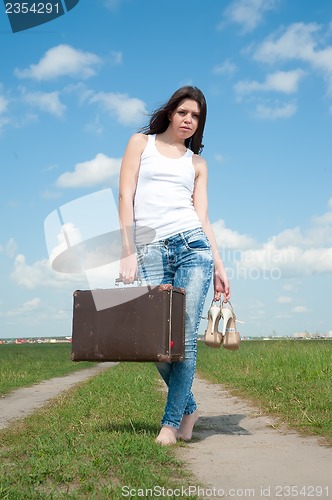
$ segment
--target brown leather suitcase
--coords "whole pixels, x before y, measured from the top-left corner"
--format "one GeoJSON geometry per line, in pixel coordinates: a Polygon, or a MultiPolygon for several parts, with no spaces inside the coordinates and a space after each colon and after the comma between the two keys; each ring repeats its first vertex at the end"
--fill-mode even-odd
{"type": "Polygon", "coordinates": [[[73,295],[72,361],[181,361],[184,357],[185,313],[185,290],[166,284],[155,287],[146,286],[142,287],[131,286],[122,288],[89,290],[76,290],[73,295]]]}

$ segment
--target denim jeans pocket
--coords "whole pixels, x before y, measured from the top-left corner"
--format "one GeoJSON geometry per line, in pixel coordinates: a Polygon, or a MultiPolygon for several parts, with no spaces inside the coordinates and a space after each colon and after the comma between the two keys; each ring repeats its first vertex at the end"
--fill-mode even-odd
{"type": "Polygon", "coordinates": [[[203,230],[199,228],[188,232],[187,234],[184,234],[184,242],[188,250],[200,251],[201,250],[210,250],[211,246],[209,241],[206,235],[203,230]]]}

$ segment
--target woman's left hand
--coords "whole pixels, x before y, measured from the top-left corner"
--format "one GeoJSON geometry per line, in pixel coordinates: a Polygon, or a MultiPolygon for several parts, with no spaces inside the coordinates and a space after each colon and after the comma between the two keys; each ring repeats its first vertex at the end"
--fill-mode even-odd
{"type": "Polygon", "coordinates": [[[214,301],[219,301],[222,293],[224,296],[224,301],[228,301],[230,298],[231,294],[230,289],[230,285],[227,276],[226,272],[223,266],[221,267],[216,267],[215,265],[214,272],[214,301]]]}

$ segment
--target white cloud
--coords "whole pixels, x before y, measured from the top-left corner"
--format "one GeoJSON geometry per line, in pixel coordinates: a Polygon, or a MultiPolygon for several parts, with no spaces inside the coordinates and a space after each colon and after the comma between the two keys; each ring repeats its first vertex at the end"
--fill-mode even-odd
{"type": "Polygon", "coordinates": [[[265,81],[261,83],[257,81],[251,81],[247,80],[239,81],[234,87],[236,93],[240,96],[256,92],[279,92],[287,94],[295,93],[297,92],[299,83],[305,74],[304,70],[299,69],[291,71],[280,71],[267,75],[265,81]]]}
{"type": "Polygon", "coordinates": [[[65,172],[57,179],[56,184],[58,187],[65,188],[89,187],[107,183],[108,185],[113,180],[118,178],[121,164],[121,158],[113,159],[99,152],[94,159],[84,162],[76,164],[74,172],[65,172]]]}
{"type": "MultiPolygon", "coordinates": [[[[328,274],[332,273],[332,216],[331,203],[329,199],[329,212],[320,217],[313,217],[307,230],[302,230],[298,227],[286,230],[269,238],[267,242],[261,243],[256,242],[247,235],[242,235],[230,229],[226,228],[223,221],[219,221],[213,225],[220,251],[227,249],[238,250],[231,255],[238,278],[250,276],[253,280],[263,276],[274,279],[285,278],[293,278],[297,276],[309,276],[317,273],[328,274]]],[[[294,292],[294,283],[291,287],[289,284],[284,286],[284,290],[288,292],[294,292]]]]}
{"type": "Polygon", "coordinates": [[[295,114],[297,110],[297,106],[295,104],[287,103],[283,104],[278,104],[272,107],[267,105],[259,104],[256,107],[256,114],[257,118],[268,120],[273,120],[283,118],[289,118],[295,114]]]}
{"type": "Polygon", "coordinates": [[[101,104],[102,108],[107,110],[111,116],[115,116],[120,123],[124,125],[134,125],[140,123],[143,117],[147,115],[147,113],[144,102],[137,98],[130,98],[127,94],[99,92],[89,98],[89,102],[101,104]]]}
{"type": "Polygon", "coordinates": [[[268,63],[272,63],[285,60],[291,60],[295,59],[305,61],[312,61],[315,54],[315,47],[316,43],[313,36],[320,31],[320,27],[315,23],[306,24],[302,23],[294,23],[288,27],[269,36],[257,49],[254,54],[254,59],[268,63]]]}
{"type": "Polygon", "coordinates": [[[290,311],[297,313],[307,313],[311,311],[305,306],[297,306],[291,309],[293,310],[290,311]]]}
{"type": "Polygon", "coordinates": [[[332,246],[332,214],[331,199],[329,202],[329,210],[321,216],[316,216],[312,218],[312,221],[315,226],[315,233],[314,237],[319,239],[324,238],[324,241],[328,237],[332,246]],[[318,230],[319,232],[321,234],[318,234],[318,230]]]}
{"type": "Polygon", "coordinates": [[[238,269],[244,270],[253,269],[260,271],[268,271],[276,278],[300,275],[307,276],[316,273],[332,273],[332,248],[322,247],[308,249],[304,249],[300,247],[292,246],[285,247],[280,249],[276,248],[273,244],[268,242],[264,244],[258,249],[242,251],[240,260],[237,264],[238,269]]]}
{"type": "Polygon", "coordinates": [[[237,67],[235,63],[232,62],[228,59],[226,59],[222,64],[214,66],[213,70],[212,70],[214,74],[219,74],[219,75],[223,74],[227,74],[229,75],[234,73],[237,71],[237,67]]]}
{"type": "Polygon", "coordinates": [[[292,297],[288,296],[279,296],[277,300],[278,303],[283,304],[288,304],[292,302],[293,301],[292,297]]]}
{"type": "Polygon", "coordinates": [[[20,316],[25,316],[31,312],[36,310],[40,304],[41,302],[40,298],[36,297],[32,299],[25,302],[20,307],[5,312],[1,312],[0,315],[3,316],[9,317],[20,316]]]}
{"type": "Polygon", "coordinates": [[[9,124],[10,122],[10,120],[8,116],[6,116],[6,114],[8,110],[9,100],[5,97],[2,95],[0,95],[0,133],[1,133],[5,126],[9,124]]]}
{"type": "Polygon", "coordinates": [[[36,107],[41,110],[50,114],[59,117],[63,117],[66,107],[60,100],[58,91],[52,92],[25,92],[24,90],[23,97],[24,102],[36,107]]]}
{"type": "Polygon", "coordinates": [[[11,325],[22,326],[27,336],[35,336],[35,328],[37,327],[45,329],[45,325],[56,324],[55,331],[59,328],[59,321],[65,321],[65,328],[69,325],[72,314],[71,310],[69,309],[64,310],[41,301],[38,297],[27,301],[17,308],[6,311],[0,312],[0,316],[6,319],[7,324],[11,325]]]}
{"type": "Polygon", "coordinates": [[[297,275],[308,276],[317,273],[332,273],[332,248],[326,247],[321,247],[306,249],[295,246],[288,246],[281,248],[276,248],[272,241],[268,241],[256,249],[242,251],[240,259],[237,263],[237,269],[245,274],[245,270],[256,270],[258,275],[262,270],[275,278],[299,276],[297,275]]]}
{"type": "Polygon", "coordinates": [[[283,231],[277,235],[272,237],[270,241],[271,241],[276,248],[281,248],[291,246],[307,246],[311,244],[307,239],[302,233],[300,227],[296,227],[291,229],[287,229],[283,231]]]}
{"type": "Polygon", "coordinates": [[[317,217],[314,217],[313,219],[317,225],[323,226],[324,231],[326,229],[326,225],[330,225],[332,222],[332,210],[331,212],[327,212],[324,214],[317,217]]]}
{"type": "Polygon", "coordinates": [[[219,249],[230,249],[239,250],[249,248],[254,244],[254,240],[246,235],[242,235],[236,231],[230,229],[226,227],[223,220],[217,220],[213,225],[213,229],[215,236],[219,249]]]}
{"type": "Polygon", "coordinates": [[[68,45],[59,45],[48,50],[38,63],[30,65],[28,69],[15,69],[15,75],[19,78],[29,78],[39,80],[49,80],[63,76],[67,76],[86,79],[92,76],[96,73],[95,68],[101,64],[101,59],[96,55],[90,52],[84,52],[76,49],[68,45]]]}
{"type": "Polygon", "coordinates": [[[24,288],[30,289],[34,289],[38,287],[55,288],[61,289],[65,287],[72,289],[75,284],[82,283],[84,279],[81,274],[72,274],[60,273],[53,270],[48,259],[45,259],[38,261],[31,265],[27,264],[25,256],[19,253],[15,259],[13,272],[11,273],[11,277],[15,283],[24,288]]]}
{"type": "Polygon", "coordinates": [[[270,64],[281,61],[288,61],[295,60],[304,62],[308,64],[314,69],[319,70],[324,76],[328,83],[329,92],[332,93],[332,46],[327,46],[321,48],[323,36],[322,35],[322,26],[315,23],[294,23],[288,27],[271,35],[255,50],[254,59],[270,64]]]}
{"type": "Polygon", "coordinates": [[[276,8],[279,2],[278,0],[234,0],[225,11],[225,15],[229,20],[242,26],[244,33],[251,32],[262,22],[264,14],[269,11],[276,8]]]}

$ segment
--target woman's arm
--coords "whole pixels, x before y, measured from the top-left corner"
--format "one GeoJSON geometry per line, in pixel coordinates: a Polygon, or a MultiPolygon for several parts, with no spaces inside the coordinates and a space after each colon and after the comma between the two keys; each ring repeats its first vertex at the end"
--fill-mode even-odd
{"type": "Polygon", "coordinates": [[[193,155],[193,160],[196,176],[193,197],[193,202],[195,210],[200,220],[202,227],[210,242],[214,260],[214,299],[215,301],[219,300],[222,293],[224,296],[224,300],[229,300],[231,294],[229,282],[227,276],[222,259],[221,259],[215,237],[208,215],[207,181],[208,177],[206,161],[201,157],[197,155],[193,155]]]}
{"type": "Polygon", "coordinates": [[[135,134],[130,138],[123,157],[120,171],[119,194],[119,214],[122,242],[122,251],[119,271],[124,283],[132,283],[136,277],[137,273],[137,267],[136,250],[134,240],[134,199],[137,183],[139,171],[141,155],[146,145],[147,140],[147,136],[142,134],[135,134]]]}

